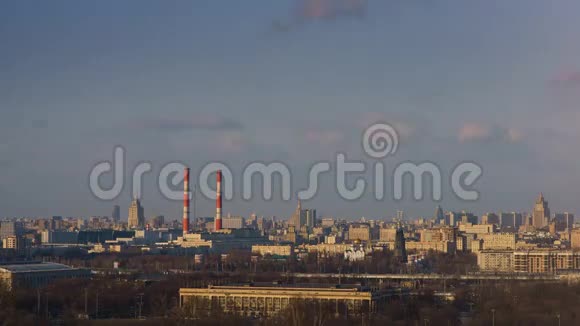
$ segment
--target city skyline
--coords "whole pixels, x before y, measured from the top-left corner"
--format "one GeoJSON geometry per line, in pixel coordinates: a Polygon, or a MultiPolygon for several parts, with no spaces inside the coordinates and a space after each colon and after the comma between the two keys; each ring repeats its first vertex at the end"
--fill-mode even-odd
{"type": "MultiPolygon", "coordinates": [[[[576,149],[580,136],[577,129],[580,79],[577,13],[580,3],[564,3],[555,8],[542,1],[491,2],[459,5],[446,0],[435,3],[383,3],[370,1],[353,11],[327,7],[316,10],[295,11],[297,0],[264,4],[184,3],[169,6],[148,1],[88,5],[67,1],[60,4],[0,4],[0,37],[5,40],[0,60],[3,73],[0,79],[0,207],[2,216],[80,216],[109,215],[113,205],[120,205],[124,220],[132,195],[127,185],[119,198],[113,201],[96,200],[89,190],[88,175],[95,163],[112,159],[114,146],[121,145],[127,150],[127,167],[150,160],[156,169],[169,162],[180,161],[191,167],[194,176],[205,163],[220,160],[238,172],[252,161],[285,161],[292,169],[295,186],[302,188],[309,165],[344,151],[348,158],[373,163],[362,151],[359,138],[366,127],[380,120],[392,124],[400,134],[400,151],[384,161],[388,169],[403,161],[432,161],[448,172],[457,162],[474,161],[482,166],[484,173],[476,186],[482,197],[477,202],[462,202],[445,190],[441,201],[414,201],[409,194],[401,201],[376,201],[369,190],[359,201],[343,201],[328,184],[321,183],[322,192],[303,206],[317,208],[319,216],[375,217],[393,215],[400,209],[408,216],[431,216],[437,204],[445,210],[471,211],[481,216],[486,211],[531,212],[539,191],[544,193],[554,213],[579,211],[577,188],[580,180],[576,149]]],[[[295,199],[283,202],[276,190],[272,200],[224,200],[224,213],[290,216],[296,205],[295,199]]],[[[153,174],[145,176],[142,198],[148,216],[161,215],[180,220],[181,202],[162,199],[153,174]]],[[[200,197],[197,201],[197,216],[213,216],[214,201],[200,197]]]]}
{"type": "Polygon", "coordinates": [[[287,325],[474,325],[577,325],[580,296],[580,156],[575,150],[580,144],[580,1],[510,0],[463,2],[448,0],[383,1],[378,0],[178,1],[141,0],[49,1],[0,1],[0,319],[3,325],[287,325]]]}

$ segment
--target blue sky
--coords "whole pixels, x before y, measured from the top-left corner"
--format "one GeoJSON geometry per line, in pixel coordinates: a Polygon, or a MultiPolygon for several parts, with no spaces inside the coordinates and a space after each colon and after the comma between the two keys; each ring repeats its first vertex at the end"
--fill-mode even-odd
{"type": "MultiPolygon", "coordinates": [[[[115,144],[127,149],[128,168],[146,159],[157,169],[171,161],[186,162],[197,172],[206,161],[222,161],[239,171],[252,160],[286,162],[293,170],[296,186],[304,183],[308,165],[345,151],[351,159],[368,159],[361,153],[360,140],[364,127],[376,121],[386,121],[398,128],[401,140],[399,153],[385,162],[390,168],[400,161],[433,161],[446,172],[462,161],[476,161],[485,169],[476,187],[482,193],[478,202],[465,203],[444,192],[443,201],[375,201],[371,195],[353,203],[340,200],[328,181],[317,197],[306,203],[324,215],[386,217],[403,208],[409,215],[432,215],[438,203],[445,209],[466,209],[478,213],[501,210],[530,210],[538,192],[543,191],[554,211],[578,211],[580,175],[578,164],[580,86],[579,3],[572,1],[551,2],[535,0],[461,2],[457,1],[299,0],[273,1],[142,1],[16,1],[0,3],[0,216],[74,215],[108,215],[114,203],[126,209],[131,196],[128,190],[115,202],[103,202],[92,197],[87,184],[89,171],[96,162],[111,159],[115,144]]],[[[275,196],[273,201],[225,202],[225,213],[289,216],[296,202],[284,202],[275,196]]],[[[143,201],[147,215],[160,214],[179,219],[181,204],[161,198],[153,174],[146,179],[143,201]]],[[[199,200],[199,215],[213,215],[213,203],[209,200],[199,200]]]]}

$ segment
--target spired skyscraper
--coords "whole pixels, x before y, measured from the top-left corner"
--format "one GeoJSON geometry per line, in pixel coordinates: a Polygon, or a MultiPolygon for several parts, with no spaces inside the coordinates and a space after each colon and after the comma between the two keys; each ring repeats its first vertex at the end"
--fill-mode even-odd
{"type": "Polygon", "coordinates": [[[537,229],[545,227],[549,224],[550,216],[550,212],[547,200],[546,202],[542,193],[541,192],[535,204],[532,217],[532,225],[537,229]]]}
{"type": "Polygon", "coordinates": [[[315,209],[302,209],[301,202],[302,201],[298,200],[298,204],[293,214],[288,222],[289,225],[293,226],[297,229],[299,229],[303,226],[306,226],[310,228],[314,227],[316,224],[317,215],[315,209]]]}
{"type": "Polygon", "coordinates": [[[436,208],[435,215],[434,214],[435,223],[438,224],[444,224],[445,222],[445,216],[441,206],[438,205],[436,208]]]}
{"type": "Polygon", "coordinates": [[[132,202],[129,208],[128,225],[129,228],[143,228],[145,223],[144,210],[140,203],[140,202],[136,197],[132,202]]]}

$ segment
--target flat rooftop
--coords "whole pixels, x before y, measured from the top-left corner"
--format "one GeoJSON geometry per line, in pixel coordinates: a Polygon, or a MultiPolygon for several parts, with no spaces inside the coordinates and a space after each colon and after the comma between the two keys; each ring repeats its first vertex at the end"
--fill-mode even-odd
{"type": "Polygon", "coordinates": [[[59,271],[64,271],[75,270],[75,268],[62,264],[55,263],[49,262],[32,262],[28,263],[22,262],[17,263],[8,263],[0,264],[0,272],[9,273],[17,273],[36,272],[59,271]]]}
{"type": "Polygon", "coordinates": [[[293,290],[307,289],[312,290],[312,289],[333,290],[344,290],[351,291],[355,290],[360,291],[367,291],[370,289],[359,284],[339,284],[317,283],[304,283],[288,284],[284,284],[273,282],[255,282],[253,283],[243,283],[233,284],[218,286],[210,286],[210,288],[223,289],[233,288],[237,289],[244,288],[257,288],[255,289],[272,288],[281,289],[281,288],[293,290]]]}
{"type": "Polygon", "coordinates": [[[216,286],[210,286],[206,288],[180,288],[179,293],[181,298],[194,296],[201,297],[253,297],[257,296],[268,297],[292,299],[292,298],[299,299],[303,298],[337,300],[351,300],[368,301],[377,299],[381,297],[380,293],[373,291],[369,288],[358,285],[309,284],[280,284],[265,283],[261,284],[250,284],[238,285],[216,286]]]}

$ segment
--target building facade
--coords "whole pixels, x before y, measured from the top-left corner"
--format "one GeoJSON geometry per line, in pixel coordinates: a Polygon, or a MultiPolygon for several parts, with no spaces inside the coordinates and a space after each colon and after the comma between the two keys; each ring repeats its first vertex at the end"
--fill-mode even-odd
{"type": "Polygon", "coordinates": [[[479,237],[482,241],[482,250],[492,250],[496,249],[501,250],[516,250],[516,234],[512,233],[492,233],[490,234],[483,234],[479,237]]]}
{"type": "Polygon", "coordinates": [[[379,232],[379,241],[384,242],[394,242],[396,239],[397,229],[395,228],[381,228],[379,232]]]}
{"type": "Polygon", "coordinates": [[[22,222],[8,221],[4,221],[0,222],[0,240],[2,240],[6,238],[15,236],[16,237],[21,237],[24,233],[24,226],[22,222]]]}
{"type": "Polygon", "coordinates": [[[112,218],[117,224],[120,220],[120,216],[121,216],[120,210],[120,206],[119,205],[115,205],[113,208],[112,214],[112,218]]]}
{"type": "Polygon", "coordinates": [[[570,241],[572,250],[580,250],[580,228],[576,229],[573,229],[570,233],[570,241]]]}
{"type": "Polygon", "coordinates": [[[30,288],[41,287],[60,279],[81,278],[90,278],[91,274],[90,270],[72,268],[62,264],[42,262],[33,262],[29,261],[24,263],[16,263],[0,264],[0,282],[2,282],[10,288],[30,288]]]}
{"type": "Polygon", "coordinates": [[[313,287],[309,286],[274,286],[270,285],[265,286],[254,285],[250,286],[211,286],[207,288],[181,288],[179,292],[180,298],[180,305],[183,309],[192,311],[197,309],[208,311],[218,310],[228,314],[235,314],[247,316],[262,317],[274,316],[295,302],[315,302],[326,303],[336,308],[336,313],[346,313],[351,314],[370,313],[375,311],[377,302],[382,298],[380,294],[369,289],[358,286],[313,287]]]}
{"type": "Polygon", "coordinates": [[[144,210],[139,200],[138,199],[134,199],[131,204],[129,208],[128,223],[128,227],[131,228],[143,228],[145,223],[144,210]]]}
{"type": "Polygon", "coordinates": [[[477,253],[477,260],[480,271],[485,272],[494,272],[509,273],[514,271],[514,250],[483,250],[477,253]]]}
{"type": "Polygon", "coordinates": [[[371,241],[371,233],[370,226],[367,224],[351,224],[349,227],[348,236],[349,234],[349,241],[362,241],[367,242],[371,241]]]}
{"type": "Polygon", "coordinates": [[[542,193],[541,193],[538,198],[535,204],[532,216],[532,225],[537,229],[542,228],[547,226],[549,222],[550,214],[548,203],[545,199],[542,193]]]}
{"type": "Polygon", "coordinates": [[[245,220],[243,217],[239,216],[228,216],[226,217],[222,217],[222,228],[227,229],[241,229],[245,227],[245,220]]]}
{"type": "Polygon", "coordinates": [[[252,245],[252,254],[257,255],[264,256],[268,255],[275,256],[281,256],[288,257],[293,255],[293,246],[289,245],[252,245]]]}
{"type": "Polygon", "coordinates": [[[539,249],[532,250],[484,250],[478,253],[478,265],[481,271],[494,272],[534,274],[545,274],[567,272],[580,270],[580,253],[567,250],[539,249]]]}

